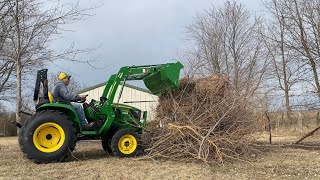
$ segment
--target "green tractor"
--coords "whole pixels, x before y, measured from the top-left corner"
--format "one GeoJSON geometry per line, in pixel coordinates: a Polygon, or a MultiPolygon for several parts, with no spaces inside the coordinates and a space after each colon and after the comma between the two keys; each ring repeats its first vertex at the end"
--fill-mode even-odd
{"type": "Polygon", "coordinates": [[[103,149],[108,153],[120,157],[132,157],[137,155],[141,149],[141,144],[139,136],[143,133],[144,128],[146,124],[147,112],[141,110],[134,107],[122,104],[114,103],[114,99],[119,85],[123,84],[120,94],[121,97],[123,88],[126,82],[132,80],[142,80],[151,93],[157,95],[169,90],[177,89],[178,87],[180,70],[184,67],[180,62],[175,63],[171,63],[155,65],[135,66],[126,66],[121,68],[117,74],[112,75],[106,83],[106,86],[100,100],[93,100],[89,103],[84,103],[83,106],[86,117],[89,122],[94,121],[96,125],[94,129],[90,130],[86,130],[82,129],[80,121],[74,108],[69,104],[56,102],[52,102],[52,98],[48,92],[47,69],[38,71],[34,99],[39,101],[36,107],[36,112],[22,125],[15,123],[17,127],[21,127],[18,140],[21,150],[27,158],[31,159],[34,163],[41,163],[60,162],[65,160],[71,153],[74,149],[77,141],[82,140],[101,139],[103,149]],[[43,98],[38,98],[39,88],[41,83],[43,88],[43,98]]]}

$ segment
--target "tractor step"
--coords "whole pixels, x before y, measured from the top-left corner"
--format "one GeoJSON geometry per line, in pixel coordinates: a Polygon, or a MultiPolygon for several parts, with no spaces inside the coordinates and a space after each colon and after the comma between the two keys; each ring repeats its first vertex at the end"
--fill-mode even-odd
{"type": "Polygon", "coordinates": [[[101,138],[95,135],[90,135],[78,134],[77,140],[79,141],[82,140],[99,140],[100,139],[101,141],[101,138]]]}

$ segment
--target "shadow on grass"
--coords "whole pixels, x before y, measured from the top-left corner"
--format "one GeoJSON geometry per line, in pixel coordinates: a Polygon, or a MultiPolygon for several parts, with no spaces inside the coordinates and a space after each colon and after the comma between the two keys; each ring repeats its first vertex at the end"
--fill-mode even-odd
{"type": "Polygon", "coordinates": [[[298,144],[290,143],[283,143],[271,144],[259,142],[256,142],[251,146],[258,150],[262,152],[270,152],[274,150],[281,149],[300,149],[313,151],[318,150],[320,150],[320,140],[319,138],[319,142],[303,142],[298,144]]]}
{"type": "MultiPolygon", "coordinates": [[[[112,154],[110,154],[104,151],[104,150],[102,147],[101,141],[97,140],[89,140],[87,141],[82,141],[78,142],[75,149],[71,154],[65,161],[66,162],[81,161],[98,160],[108,158],[118,158],[118,157],[112,154]]],[[[140,157],[144,155],[143,154],[140,154],[136,157],[140,157]]]]}
{"type": "Polygon", "coordinates": [[[113,157],[113,155],[109,154],[103,150],[101,143],[101,141],[81,141],[79,142],[78,142],[75,149],[71,154],[65,161],[66,162],[79,161],[96,160],[106,158],[113,157]]]}
{"type": "Polygon", "coordinates": [[[320,143],[301,143],[297,144],[292,144],[285,147],[286,148],[299,149],[310,150],[314,151],[312,150],[320,150],[320,143]]]}

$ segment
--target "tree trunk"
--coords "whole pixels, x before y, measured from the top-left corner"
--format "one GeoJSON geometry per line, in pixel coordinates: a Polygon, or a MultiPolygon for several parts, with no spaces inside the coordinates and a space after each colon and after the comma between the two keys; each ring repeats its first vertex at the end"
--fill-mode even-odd
{"type": "Polygon", "coordinates": [[[316,64],[311,57],[310,59],[309,57],[310,65],[311,63],[312,70],[314,77],[315,84],[317,89],[316,90],[319,97],[320,97],[320,87],[318,75],[317,70],[316,64]]]}
{"type": "Polygon", "coordinates": [[[268,124],[269,136],[269,143],[272,144],[272,130],[270,117],[268,115],[267,111],[265,111],[265,114],[268,120],[268,124]]]}
{"type": "Polygon", "coordinates": [[[284,20],[284,16],[281,14],[279,18],[280,28],[280,47],[282,63],[283,80],[285,96],[286,114],[287,119],[290,124],[290,126],[292,126],[291,113],[290,103],[289,94],[289,83],[287,75],[287,61],[285,51],[285,37],[284,20]]]}
{"type": "Polygon", "coordinates": [[[282,127],[287,125],[284,121],[284,113],[282,113],[281,116],[281,125],[282,127]]]}
{"type": "MultiPolygon", "coordinates": [[[[19,0],[16,0],[16,3],[15,8],[16,6],[15,13],[15,29],[17,37],[16,42],[17,45],[16,50],[16,55],[15,59],[16,67],[16,81],[17,85],[16,92],[16,122],[21,123],[21,117],[19,111],[21,110],[22,106],[22,96],[21,89],[22,91],[21,84],[22,73],[21,54],[21,36],[20,29],[19,10],[19,0]]],[[[19,127],[17,130],[17,134],[19,134],[19,127]]]]}
{"type": "Polygon", "coordinates": [[[291,110],[289,98],[289,91],[287,90],[285,90],[285,97],[286,111],[286,116],[287,120],[290,124],[291,127],[293,124],[291,116],[291,110]]]}
{"type": "MultiPolygon", "coordinates": [[[[17,77],[16,81],[17,85],[16,98],[16,122],[20,123],[21,125],[21,117],[19,112],[21,109],[22,105],[21,88],[21,65],[20,63],[16,63],[16,71],[17,71],[16,73],[17,77]]],[[[18,127],[17,133],[19,133],[19,129],[18,127]]]]}
{"type": "Polygon", "coordinates": [[[299,117],[298,120],[298,127],[300,132],[304,131],[303,130],[304,122],[304,115],[300,112],[298,112],[299,117]]]}
{"type": "MultiPolygon", "coordinates": [[[[283,37],[282,38],[281,52],[282,54],[282,68],[283,76],[284,92],[286,104],[286,111],[287,119],[291,126],[292,126],[291,113],[290,101],[289,96],[289,83],[287,77],[287,70],[285,57],[283,43],[283,37]]],[[[282,35],[283,36],[283,33],[282,35]]]]}

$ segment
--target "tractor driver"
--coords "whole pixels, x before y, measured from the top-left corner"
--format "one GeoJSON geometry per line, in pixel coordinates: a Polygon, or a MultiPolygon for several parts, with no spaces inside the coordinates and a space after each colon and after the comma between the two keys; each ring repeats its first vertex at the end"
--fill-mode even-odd
{"type": "Polygon", "coordinates": [[[71,104],[75,109],[79,117],[83,129],[88,129],[94,126],[94,122],[88,123],[88,121],[86,120],[84,112],[82,108],[82,105],[78,103],[73,103],[75,102],[83,100],[86,98],[86,95],[77,95],[70,92],[67,87],[69,85],[71,76],[63,72],[61,73],[60,73],[58,77],[59,81],[54,85],[53,95],[55,103],[56,102],[61,102],[71,104]]]}

